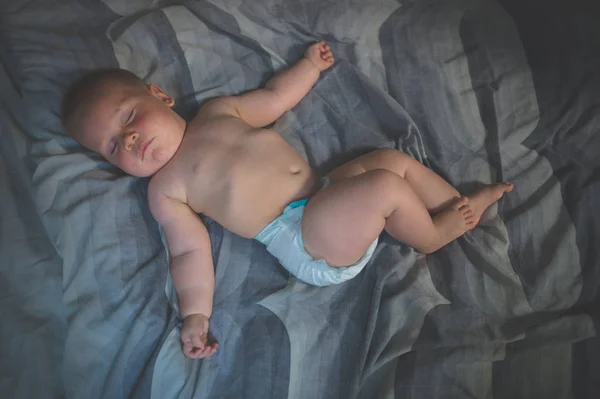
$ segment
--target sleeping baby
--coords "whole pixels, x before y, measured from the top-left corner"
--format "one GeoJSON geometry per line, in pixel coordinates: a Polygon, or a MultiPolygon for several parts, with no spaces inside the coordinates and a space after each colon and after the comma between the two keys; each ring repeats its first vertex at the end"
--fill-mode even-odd
{"type": "Polygon", "coordinates": [[[214,290],[214,270],[209,234],[198,213],[205,214],[235,234],[260,241],[292,275],[309,284],[320,286],[341,283],[356,276],[370,260],[382,230],[425,255],[434,252],[476,226],[484,210],[513,188],[509,183],[488,185],[465,197],[439,176],[406,154],[393,149],[377,149],[337,168],[321,179],[300,155],[276,132],[265,128],[294,106],[307,94],[322,72],[333,65],[334,58],[327,43],[322,41],[309,46],[302,58],[291,67],[273,76],[263,88],[235,96],[225,96],[207,101],[189,123],[172,110],[175,100],[155,84],[147,85],[133,73],[120,69],[101,70],[87,75],[73,85],[64,97],[62,117],[67,133],[85,147],[96,152],[127,173],[141,177],[152,176],[147,190],[150,211],[164,231],[171,256],[171,276],[177,292],[182,319],[181,338],[184,354],[190,358],[203,358],[214,354],[218,346],[208,335],[214,290]]]}

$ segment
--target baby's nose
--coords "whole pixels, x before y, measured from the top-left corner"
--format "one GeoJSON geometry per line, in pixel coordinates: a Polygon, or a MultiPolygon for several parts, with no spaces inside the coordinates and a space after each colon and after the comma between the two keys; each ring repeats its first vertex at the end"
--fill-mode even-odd
{"type": "Polygon", "coordinates": [[[130,151],[139,137],[139,135],[137,132],[133,131],[126,134],[124,138],[124,146],[127,151],[130,151]]]}

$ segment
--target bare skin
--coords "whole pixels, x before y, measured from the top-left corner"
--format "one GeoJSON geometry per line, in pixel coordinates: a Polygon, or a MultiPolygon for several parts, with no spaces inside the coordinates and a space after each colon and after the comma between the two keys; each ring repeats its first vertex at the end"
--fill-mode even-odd
{"type": "Polygon", "coordinates": [[[316,259],[326,259],[330,266],[344,266],[357,262],[378,234],[384,229],[396,239],[426,254],[434,252],[476,226],[485,210],[505,193],[513,190],[513,185],[504,183],[489,185],[465,197],[439,176],[408,155],[392,149],[379,149],[356,159],[332,171],[329,175],[336,184],[319,191],[307,204],[302,224],[302,232],[306,250],[316,259]]]}
{"type": "Polygon", "coordinates": [[[319,178],[302,157],[274,131],[264,128],[298,103],[308,92],[323,71],[333,65],[334,59],[328,45],[322,41],[309,47],[303,58],[290,68],[275,75],[264,88],[236,96],[224,97],[208,101],[188,124],[170,109],[175,101],[157,86],[151,85],[142,90],[106,87],[106,95],[81,111],[70,125],[71,134],[83,145],[99,153],[126,172],[138,176],[152,176],[148,196],[151,212],[164,230],[171,254],[171,275],[177,291],[183,321],[181,338],[185,355],[191,358],[204,358],[215,353],[219,344],[209,338],[209,319],[212,312],[214,288],[214,269],[208,232],[197,213],[205,214],[232,232],[246,238],[253,238],[293,201],[310,197],[301,226],[306,250],[316,259],[324,259],[332,266],[346,266],[355,262],[384,229],[394,237],[424,253],[433,252],[475,227],[485,209],[513,187],[507,184],[489,185],[465,198],[440,177],[407,155],[392,149],[376,150],[339,167],[329,174],[333,184],[323,190],[319,178]]]}

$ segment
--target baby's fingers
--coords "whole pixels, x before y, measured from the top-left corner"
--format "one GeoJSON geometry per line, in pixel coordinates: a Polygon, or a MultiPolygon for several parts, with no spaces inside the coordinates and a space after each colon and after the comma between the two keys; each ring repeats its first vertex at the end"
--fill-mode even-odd
{"type": "Polygon", "coordinates": [[[199,358],[203,358],[212,356],[216,351],[218,348],[218,343],[215,343],[211,345],[207,345],[198,356],[199,358]]]}
{"type": "Polygon", "coordinates": [[[207,341],[207,339],[206,334],[202,333],[197,333],[199,334],[194,334],[192,338],[192,344],[196,347],[200,349],[204,349],[206,345],[207,341]]]}
{"type": "Polygon", "coordinates": [[[197,348],[191,345],[184,345],[183,350],[185,356],[189,358],[194,359],[198,358],[198,355],[201,351],[197,348]]]}
{"type": "Polygon", "coordinates": [[[210,356],[210,351],[211,353],[212,347],[210,346],[206,346],[203,350],[198,353],[198,358],[204,358],[210,356]]]}
{"type": "Polygon", "coordinates": [[[321,54],[330,53],[331,53],[331,50],[328,45],[324,45],[326,46],[321,46],[319,47],[319,51],[321,54]]]}
{"type": "Polygon", "coordinates": [[[329,51],[330,48],[328,44],[323,40],[322,40],[315,44],[317,48],[320,52],[329,51]]]}
{"type": "Polygon", "coordinates": [[[210,347],[210,350],[207,356],[211,356],[216,352],[218,348],[218,344],[215,344],[210,347]]]}
{"type": "Polygon", "coordinates": [[[199,359],[204,358],[213,354],[215,350],[214,350],[213,346],[207,345],[201,348],[194,346],[189,346],[185,345],[183,349],[184,353],[188,358],[195,359],[199,359]]]}

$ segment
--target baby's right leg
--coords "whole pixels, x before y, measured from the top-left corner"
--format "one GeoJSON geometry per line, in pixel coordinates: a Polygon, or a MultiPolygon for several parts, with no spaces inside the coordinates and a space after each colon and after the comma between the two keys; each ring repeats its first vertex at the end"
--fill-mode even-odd
{"type": "Polygon", "coordinates": [[[408,182],[393,172],[380,169],[371,171],[343,180],[318,192],[307,204],[302,223],[302,233],[306,250],[314,259],[325,259],[330,266],[346,266],[354,263],[362,257],[368,247],[384,229],[396,239],[424,253],[433,252],[465,233],[473,222],[472,211],[466,205],[467,199],[461,196],[437,215],[432,218],[423,202],[408,182]]]}
{"type": "Polygon", "coordinates": [[[384,169],[395,173],[407,181],[412,187],[415,192],[421,199],[430,213],[436,213],[444,209],[460,196],[459,192],[440,176],[410,156],[398,150],[387,148],[380,148],[359,157],[333,170],[329,175],[334,182],[376,169],[384,169]]]}

